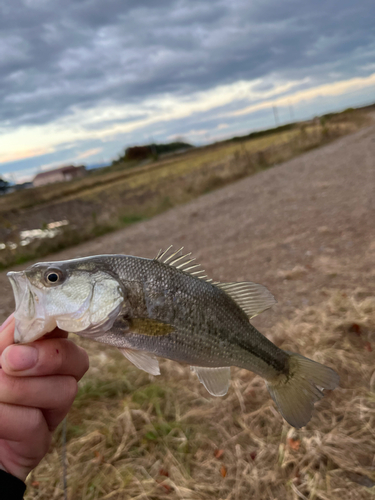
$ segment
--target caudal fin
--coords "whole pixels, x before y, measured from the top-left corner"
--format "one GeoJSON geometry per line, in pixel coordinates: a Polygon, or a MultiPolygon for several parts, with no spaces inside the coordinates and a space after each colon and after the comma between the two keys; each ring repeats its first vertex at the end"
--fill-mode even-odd
{"type": "Polygon", "coordinates": [[[289,373],[280,375],[274,379],[267,381],[267,386],[271,396],[285,420],[291,425],[297,428],[305,426],[311,418],[315,402],[316,402],[324,396],[323,389],[335,389],[339,383],[339,376],[334,370],[326,366],[294,353],[290,353],[289,366],[289,373]]]}

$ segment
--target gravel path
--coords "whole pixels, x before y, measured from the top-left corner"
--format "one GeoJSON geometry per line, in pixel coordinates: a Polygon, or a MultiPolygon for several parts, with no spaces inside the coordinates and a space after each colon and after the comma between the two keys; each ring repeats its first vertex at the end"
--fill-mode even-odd
{"type": "MultiPolygon", "coordinates": [[[[213,192],[183,206],[178,207],[152,219],[56,254],[49,260],[57,260],[104,253],[124,253],[153,258],[159,249],[171,245],[184,246],[187,251],[191,251],[213,279],[224,281],[250,280],[264,284],[273,292],[279,302],[274,308],[255,319],[254,323],[264,330],[283,318],[291,315],[295,309],[324,300],[324,289],[339,289],[348,294],[359,288],[365,293],[373,293],[375,248],[375,124],[319,149],[313,150],[292,160],[213,192]]],[[[0,321],[13,310],[13,296],[5,273],[0,273],[0,284],[3,294],[0,306],[0,321]]]]}

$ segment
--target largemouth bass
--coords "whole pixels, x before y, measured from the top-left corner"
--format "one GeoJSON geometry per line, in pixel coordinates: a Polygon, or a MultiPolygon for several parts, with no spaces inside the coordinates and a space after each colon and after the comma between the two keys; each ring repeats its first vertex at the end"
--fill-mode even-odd
{"type": "Polygon", "coordinates": [[[250,323],[249,319],[269,308],[276,302],[273,296],[264,286],[250,282],[232,283],[213,282],[201,273],[191,256],[181,254],[181,249],[173,253],[170,247],[153,260],[125,255],[104,255],[57,262],[35,264],[24,271],[8,273],[14,292],[16,304],[16,326],[14,339],[15,343],[26,343],[38,339],[56,327],[99,342],[117,347],[134,365],[153,375],[160,374],[157,356],[189,364],[209,393],[216,397],[226,395],[230,384],[230,367],[235,366],[252,371],[264,378],[271,396],[285,420],[293,426],[299,428],[307,424],[311,417],[314,405],[323,395],[323,389],[333,389],[339,384],[339,377],[334,370],[297,354],[283,351],[266,338],[250,323]]]}

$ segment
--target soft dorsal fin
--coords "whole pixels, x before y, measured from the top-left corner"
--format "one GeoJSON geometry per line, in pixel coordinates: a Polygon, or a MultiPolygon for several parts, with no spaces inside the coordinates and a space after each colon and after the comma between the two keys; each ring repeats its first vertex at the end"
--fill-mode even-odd
{"type": "Polygon", "coordinates": [[[199,380],[205,387],[210,394],[214,396],[224,396],[228,391],[230,383],[230,367],[205,367],[191,366],[192,371],[196,372],[199,380]]]}
{"type": "Polygon", "coordinates": [[[197,269],[201,265],[199,264],[189,265],[196,260],[195,258],[191,258],[191,252],[187,254],[181,254],[184,247],[181,247],[178,251],[173,252],[171,244],[165,251],[160,250],[155,260],[169,265],[181,270],[198,278],[204,280],[208,282],[212,282],[212,279],[208,279],[207,275],[201,274],[204,273],[204,269],[198,270],[197,269]]]}
{"type": "Polygon", "coordinates": [[[273,306],[276,302],[275,298],[265,286],[251,282],[242,282],[236,283],[215,283],[215,285],[221,289],[233,299],[244,311],[250,319],[267,309],[273,306]]]}

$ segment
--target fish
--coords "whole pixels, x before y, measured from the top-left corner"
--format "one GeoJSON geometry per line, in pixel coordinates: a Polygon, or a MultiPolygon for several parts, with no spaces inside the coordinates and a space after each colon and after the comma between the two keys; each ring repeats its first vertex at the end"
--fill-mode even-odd
{"type": "Polygon", "coordinates": [[[331,368],[298,354],[282,350],[263,335],[251,324],[250,319],[273,306],[277,301],[265,286],[251,282],[215,282],[206,275],[190,254],[182,254],[183,247],[174,252],[171,245],[164,251],[160,251],[155,259],[119,254],[100,255],[55,262],[36,263],[24,271],[8,273],[15,297],[15,343],[26,343],[34,341],[56,328],[118,348],[125,357],[137,367],[153,375],[160,375],[159,357],[190,365],[191,369],[212,396],[224,396],[229,391],[231,366],[251,371],[264,378],[269,392],[281,414],[288,423],[296,428],[304,427],[311,419],[315,403],[322,398],[326,389],[333,390],[339,385],[339,375],[331,368]]]}

